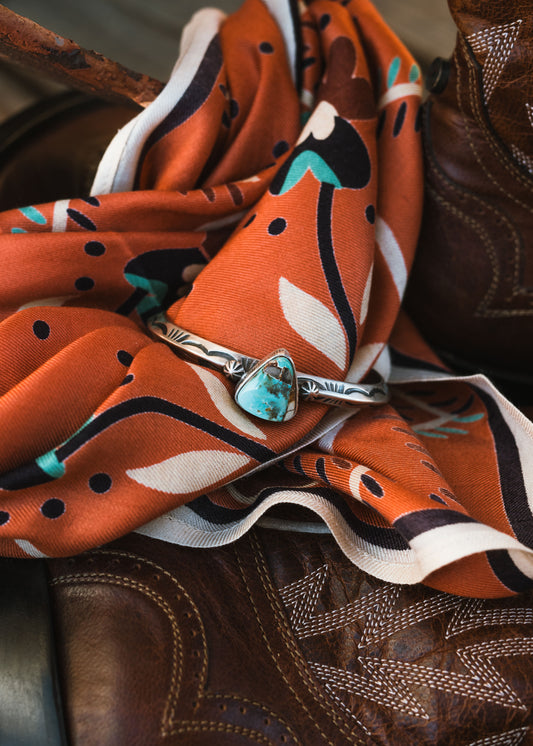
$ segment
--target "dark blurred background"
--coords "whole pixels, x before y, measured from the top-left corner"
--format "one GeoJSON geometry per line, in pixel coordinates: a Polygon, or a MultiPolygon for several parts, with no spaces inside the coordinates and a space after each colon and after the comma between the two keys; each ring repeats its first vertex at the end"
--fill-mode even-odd
{"type": "MultiPolygon", "coordinates": [[[[178,53],[181,30],[193,13],[201,7],[211,4],[230,13],[240,5],[241,0],[151,0],[34,0],[8,0],[2,4],[10,9],[29,18],[61,35],[73,40],[82,46],[95,50],[135,70],[146,73],[163,81],[167,79],[178,53]]],[[[446,0],[375,0],[376,7],[424,67],[437,55],[448,56],[454,47],[455,30],[449,15],[446,0]]],[[[0,122],[41,97],[61,89],[29,71],[0,61],[0,122]]]]}

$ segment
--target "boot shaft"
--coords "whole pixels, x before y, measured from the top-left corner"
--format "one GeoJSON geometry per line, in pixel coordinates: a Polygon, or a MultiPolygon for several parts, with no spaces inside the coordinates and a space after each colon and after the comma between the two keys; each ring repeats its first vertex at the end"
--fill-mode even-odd
{"type": "Polygon", "coordinates": [[[533,3],[497,3],[450,0],[450,9],[459,31],[452,60],[440,62],[433,71],[434,86],[426,103],[424,131],[425,169],[425,209],[418,250],[406,298],[409,312],[426,337],[444,358],[465,371],[485,370],[506,388],[506,379],[512,379],[512,396],[518,395],[515,381],[529,378],[533,369],[533,353],[526,341],[533,330],[533,101],[530,91],[533,81],[533,3]]]}

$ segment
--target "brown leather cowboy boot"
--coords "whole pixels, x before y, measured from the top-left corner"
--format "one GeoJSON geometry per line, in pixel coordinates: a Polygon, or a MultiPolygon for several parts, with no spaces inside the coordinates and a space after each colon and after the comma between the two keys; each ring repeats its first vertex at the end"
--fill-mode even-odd
{"type": "Polygon", "coordinates": [[[533,2],[490,2],[475,0],[449,0],[450,9],[459,31],[452,60],[435,60],[428,76],[429,97],[425,111],[426,205],[418,252],[407,295],[407,307],[422,333],[452,366],[466,372],[482,369],[519,403],[531,403],[530,383],[533,377],[533,349],[529,343],[533,326],[533,131],[533,2]]]}
{"type": "Polygon", "coordinates": [[[279,531],[257,528],[232,545],[206,550],[181,547],[134,534],[114,544],[71,559],[48,562],[66,724],[71,746],[284,746],[489,745],[525,746],[531,743],[533,696],[533,626],[532,591],[518,598],[483,601],[439,593],[422,586],[397,586],[372,578],[351,564],[330,535],[279,531]]]}

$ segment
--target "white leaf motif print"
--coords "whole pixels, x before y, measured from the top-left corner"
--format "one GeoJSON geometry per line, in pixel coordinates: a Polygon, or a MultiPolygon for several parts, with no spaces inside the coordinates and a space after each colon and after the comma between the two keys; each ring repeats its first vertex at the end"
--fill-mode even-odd
{"type": "Polygon", "coordinates": [[[357,383],[368,373],[376,359],[377,359],[384,347],[383,343],[370,343],[361,347],[357,351],[346,375],[345,380],[350,382],[357,383]]]}
{"type": "Polygon", "coordinates": [[[325,101],[321,101],[315,109],[307,123],[299,136],[297,144],[304,142],[310,135],[314,136],[316,140],[324,140],[328,138],[333,131],[335,124],[335,117],[338,116],[338,112],[333,105],[325,101]]]}
{"type": "Polygon", "coordinates": [[[359,465],[354,467],[350,474],[349,481],[349,486],[351,493],[354,497],[360,501],[364,500],[363,499],[360,493],[361,478],[368,470],[368,466],[359,465]]]}
{"type": "Polygon", "coordinates": [[[369,305],[372,285],[373,273],[373,264],[368,275],[361,303],[360,316],[360,325],[364,324],[367,316],[369,305]]]}
{"type": "Polygon", "coordinates": [[[217,408],[224,418],[242,432],[250,436],[264,440],[266,437],[265,433],[256,426],[243,412],[233,400],[223,383],[211,372],[197,365],[190,364],[190,366],[199,377],[204,385],[210,397],[217,408]]]}
{"type": "Polygon", "coordinates": [[[188,494],[202,491],[210,487],[215,483],[230,476],[249,463],[252,459],[242,454],[213,450],[200,450],[178,454],[158,463],[145,467],[134,468],[126,471],[127,476],[146,487],[167,493],[178,494],[188,494]]]}
{"type": "Polygon", "coordinates": [[[72,295],[69,296],[61,296],[37,299],[29,302],[20,306],[17,310],[18,311],[24,310],[29,308],[45,306],[50,306],[59,307],[78,296],[72,295]]]}
{"type": "Polygon", "coordinates": [[[376,221],[376,229],[375,233],[376,241],[390,271],[398,292],[399,298],[402,299],[407,281],[408,273],[403,254],[396,238],[393,232],[389,226],[379,215],[376,221]]]}
{"type": "Polygon", "coordinates": [[[33,544],[27,540],[23,539],[14,539],[15,543],[28,555],[33,558],[46,558],[49,556],[42,552],[33,544]]]}
{"type": "Polygon", "coordinates": [[[279,295],[283,313],[290,326],[303,338],[331,360],[340,368],[344,369],[347,359],[347,346],[345,333],[340,323],[332,312],[320,301],[313,296],[293,284],[282,276],[279,282],[279,295]]]}

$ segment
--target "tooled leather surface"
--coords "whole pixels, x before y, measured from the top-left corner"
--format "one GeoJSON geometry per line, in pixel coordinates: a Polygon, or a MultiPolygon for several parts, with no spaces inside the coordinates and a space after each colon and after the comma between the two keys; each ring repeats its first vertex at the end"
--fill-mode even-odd
{"type": "Polygon", "coordinates": [[[424,335],[433,345],[477,365],[498,368],[521,374],[532,369],[533,349],[523,341],[530,337],[533,321],[533,253],[530,249],[533,220],[533,179],[493,130],[483,101],[481,70],[467,42],[459,37],[454,56],[450,80],[444,93],[431,96],[427,105],[424,135],[426,188],[424,214],[418,249],[407,293],[406,306],[424,335]]]}
{"type": "Polygon", "coordinates": [[[72,746],[151,745],[203,745],[288,744],[304,746],[342,746],[346,744],[453,744],[457,746],[532,744],[531,713],[533,702],[533,596],[484,602],[435,592],[421,586],[398,587],[370,578],[349,563],[330,536],[289,533],[258,529],[231,546],[206,550],[183,548],[135,535],[71,560],[49,561],[64,701],[72,746]]]}
{"type": "Polygon", "coordinates": [[[126,538],[112,547],[71,560],[55,560],[50,562],[66,714],[73,746],[205,744],[287,744],[303,746],[314,744],[363,743],[358,726],[338,711],[308,667],[289,628],[283,608],[271,584],[262,559],[249,538],[231,547],[212,550],[188,550],[138,536],[126,538]]]}
{"type": "Polygon", "coordinates": [[[483,70],[483,95],[492,124],[501,139],[516,150],[516,155],[529,169],[533,168],[533,57],[533,4],[531,0],[488,2],[484,0],[449,0],[450,11],[459,30],[466,38],[483,70]]]}
{"type": "Polygon", "coordinates": [[[311,543],[306,535],[275,536],[268,536],[270,565],[294,631],[309,665],[332,699],[380,744],[452,744],[456,746],[479,744],[533,744],[533,733],[530,729],[533,698],[533,596],[495,601],[468,599],[433,591],[422,586],[395,586],[372,578],[350,565],[337,546],[325,539],[311,543]]]}

